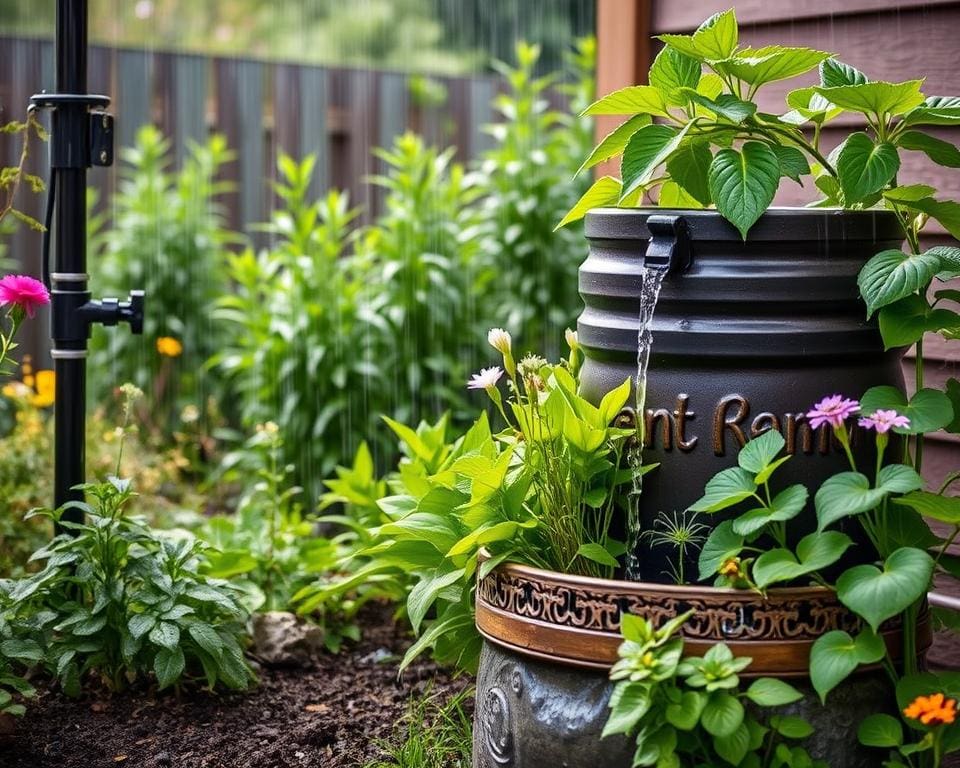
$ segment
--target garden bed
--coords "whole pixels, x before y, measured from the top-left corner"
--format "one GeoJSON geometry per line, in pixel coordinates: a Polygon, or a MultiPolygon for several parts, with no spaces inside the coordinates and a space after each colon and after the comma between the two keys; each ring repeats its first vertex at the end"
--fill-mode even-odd
{"type": "Polygon", "coordinates": [[[210,695],[185,691],[180,698],[137,691],[115,696],[68,699],[56,692],[41,691],[25,717],[16,722],[16,734],[0,738],[0,767],[9,768],[94,768],[117,765],[126,766],[193,768],[282,768],[297,766],[353,768],[383,755],[378,743],[390,737],[406,710],[408,700],[431,687],[440,697],[461,690],[470,682],[465,678],[454,680],[426,660],[414,663],[399,681],[397,677],[398,660],[409,641],[403,629],[393,625],[388,609],[372,608],[362,614],[363,641],[337,655],[324,655],[308,668],[260,669],[260,685],[248,694],[210,695]]]}

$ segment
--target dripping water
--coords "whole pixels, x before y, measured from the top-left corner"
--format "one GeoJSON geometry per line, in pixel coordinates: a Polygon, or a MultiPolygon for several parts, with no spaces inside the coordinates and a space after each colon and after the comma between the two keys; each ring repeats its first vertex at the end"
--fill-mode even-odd
{"type": "Polygon", "coordinates": [[[644,266],[640,269],[642,279],[638,325],[637,367],[635,383],[636,440],[628,455],[628,460],[632,473],[632,486],[628,497],[626,579],[635,581],[640,579],[640,564],[637,551],[641,530],[640,509],[640,498],[642,491],[642,450],[644,442],[647,372],[653,339],[651,324],[664,278],[667,272],[667,266],[644,266]]]}

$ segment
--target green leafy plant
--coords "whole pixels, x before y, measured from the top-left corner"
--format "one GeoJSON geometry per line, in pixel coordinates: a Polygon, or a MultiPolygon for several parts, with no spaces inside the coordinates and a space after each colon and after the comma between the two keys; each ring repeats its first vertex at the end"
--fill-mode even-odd
{"type": "Polygon", "coordinates": [[[204,145],[191,145],[181,169],[171,170],[171,145],[153,125],[139,129],[134,146],[120,150],[124,162],[119,187],[111,202],[112,216],[110,229],[92,232],[91,246],[99,266],[93,290],[104,295],[125,295],[131,287],[145,289],[150,308],[145,315],[143,335],[95,333],[91,341],[91,390],[106,401],[116,379],[135,383],[148,394],[150,425],[169,435],[181,408],[190,403],[204,410],[208,393],[223,395],[203,365],[220,347],[220,326],[210,321],[210,306],[229,289],[224,266],[228,244],[237,243],[237,235],[225,229],[221,200],[232,188],[216,178],[232,157],[222,136],[214,136],[204,145]]]}
{"type": "Polygon", "coordinates": [[[24,121],[11,121],[0,126],[0,134],[13,135],[22,134],[21,148],[16,166],[8,166],[0,168],[0,189],[3,193],[3,199],[0,203],[0,223],[9,215],[32,230],[42,231],[45,226],[15,206],[17,193],[25,180],[33,193],[42,193],[47,188],[42,179],[26,170],[30,154],[31,137],[44,142],[48,139],[48,134],[39,119],[35,108],[31,106],[24,121]]]}
{"type": "MultiPolygon", "coordinates": [[[[449,415],[434,424],[421,423],[416,429],[385,419],[400,441],[405,457],[388,483],[393,493],[377,501],[380,520],[368,545],[356,555],[366,561],[350,575],[336,582],[322,581],[300,592],[304,603],[355,588],[373,579],[397,579],[404,589],[406,614],[419,638],[404,657],[402,668],[429,648],[440,662],[470,669],[476,665],[480,644],[473,617],[474,579],[507,560],[555,570],[598,576],[612,576],[624,547],[611,536],[610,526],[615,510],[615,488],[631,480],[633,471],[619,466],[627,439],[635,432],[610,426],[630,395],[629,380],[594,407],[577,393],[578,347],[571,348],[571,359],[552,366],[536,355],[514,362],[509,334],[496,328],[488,334],[490,342],[502,355],[512,394],[505,401],[496,385],[505,372],[499,368],[486,369],[474,377],[470,387],[486,391],[507,428],[495,435],[485,412],[466,433],[452,439],[449,415]]],[[[357,501],[372,516],[367,494],[353,491],[343,471],[337,485],[341,498],[357,501]]],[[[368,478],[360,486],[370,488],[368,478]]]]}
{"type": "Polygon", "coordinates": [[[227,582],[206,577],[199,573],[205,545],[187,534],[177,538],[159,535],[141,519],[126,514],[125,508],[134,497],[129,482],[113,478],[110,482],[82,487],[93,503],[73,502],[58,510],[36,510],[32,513],[52,520],[67,531],[33,554],[33,559],[45,563],[42,571],[4,583],[0,598],[6,621],[32,627],[21,640],[42,645],[44,662],[68,695],[78,695],[86,675],[95,676],[114,691],[150,673],[160,689],[200,676],[211,689],[218,684],[242,690],[254,679],[242,653],[246,613],[238,601],[238,592],[227,582]],[[69,509],[78,509],[86,515],[83,523],[72,522],[62,516],[69,509]]]}
{"type": "Polygon", "coordinates": [[[788,683],[774,678],[757,678],[744,687],[738,675],[752,663],[750,658],[736,657],[724,643],[715,644],[701,657],[683,656],[683,639],[676,634],[691,613],[675,617],[658,629],[647,619],[628,614],[621,615],[621,630],[624,640],[618,650],[619,659],[609,673],[616,685],[609,701],[610,713],[602,736],[636,733],[637,748],[631,765],[676,768],[685,765],[815,768],[828,766],[825,762],[812,760],[804,748],[796,743],[813,734],[812,726],[800,717],[774,712],[778,708],[798,702],[804,695],[788,683]]]}

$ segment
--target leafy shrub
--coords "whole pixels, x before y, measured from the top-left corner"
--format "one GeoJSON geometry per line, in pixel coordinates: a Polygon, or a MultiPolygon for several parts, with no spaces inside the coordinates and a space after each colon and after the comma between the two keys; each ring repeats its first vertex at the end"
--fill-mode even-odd
{"type": "Polygon", "coordinates": [[[154,126],[140,128],[134,146],[120,151],[124,162],[119,187],[112,199],[112,228],[96,233],[91,240],[98,261],[93,290],[98,295],[125,296],[131,288],[145,289],[148,301],[143,334],[94,332],[91,344],[91,392],[104,400],[117,380],[133,382],[150,395],[156,425],[168,433],[168,421],[187,401],[203,407],[212,385],[202,366],[219,347],[219,327],[210,321],[210,307],[227,289],[223,266],[225,249],[237,237],[225,230],[219,200],[230,188],[216,179],[221,167],[233,158],[222,136],[212,137],[205,146],[193,145],[183,166],[177,173],[170,170],[170,144],[154,126]],[[171,337],[179,342],[182,354],[175,360],[158,353],[157,340],[171,337]]]}
{"type": "Polygon", "coordinates": [[[68,695],[80,694],[84,675],[95,675],[114,691],[152,673],[161,689],[200,675],[211,689],[218,684],[237,689],[246,688],[254,678],[242,654],[246,615],[238,600],[238,591],[226,582],[200,575],[205,546],[192,536],[163,536],[149,527],[143,519],[126,515],[125,508],[134,496],[128,482],[113,478],[111,482],[83,487],[93,504],[74,502],[57,511],[39,510],[32,513],[52,520],[66,530],[31,557],[46,564],[41,571],[19,579],[0,583],[0,604],[7,624],[21,628],[16,636],[19,641],[41,645],[45,664],[68,695]],[[84,524],[64,520],[62,514],[70,508],[82,510],[86,518],[84,524]]]}

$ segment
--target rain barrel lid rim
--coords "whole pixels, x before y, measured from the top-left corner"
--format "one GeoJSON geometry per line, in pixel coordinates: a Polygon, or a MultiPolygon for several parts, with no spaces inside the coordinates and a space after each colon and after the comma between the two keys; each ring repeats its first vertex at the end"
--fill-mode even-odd
{"type": "MultiPolygon", "coordinates": [[[[886,210],[848,210],[836,208],[771,207],[761,216],[748,233],[747,241],[784,240],[796,241],[811,240],[903,240],[903,231],[894,213],[886,210]]],[[[675,209],[652,207],[633,208],[596,208],[585,215],[585,233],[588,238],[635,239],[646,239],[650,236],[645,223],[650,215],[677,216],[686,219],[692,240],[713,240],[743,242],[740,233],[715,210],[675,209]]]]}

